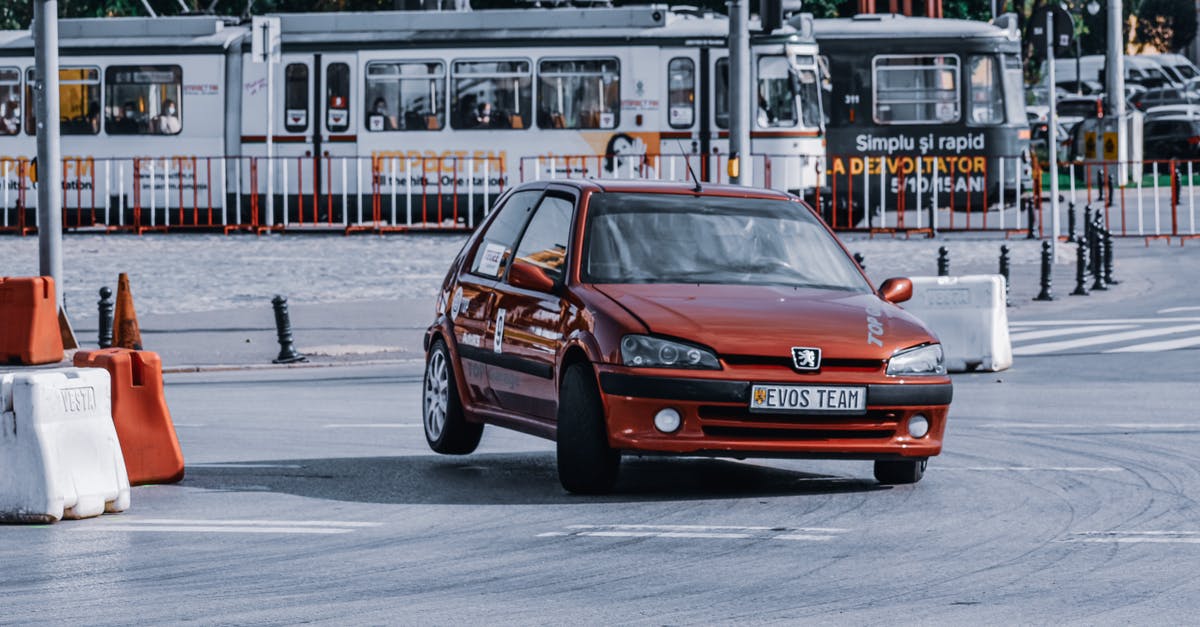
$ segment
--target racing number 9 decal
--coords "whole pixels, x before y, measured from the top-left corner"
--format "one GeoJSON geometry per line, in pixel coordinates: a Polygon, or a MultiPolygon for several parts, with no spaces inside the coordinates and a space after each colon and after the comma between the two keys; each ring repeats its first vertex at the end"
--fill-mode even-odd
{"type": "Polygon", "coordinates": [[[495,353],[502,353],[502,343],[504,332],[506,311],[504,308],[500,308],[497,313],[496,323],[494,337],[493,349],[495,353]]]}

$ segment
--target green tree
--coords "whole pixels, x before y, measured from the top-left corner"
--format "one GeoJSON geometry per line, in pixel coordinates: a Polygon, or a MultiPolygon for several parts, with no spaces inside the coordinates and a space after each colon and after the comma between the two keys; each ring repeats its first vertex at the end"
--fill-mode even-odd
{"type": "Polygon", "coordinates": [[[1142,0],[1137,10],[1136,40],[1140,43],[1148,45],[1165,52],[1177,52],[1189,46],[1197,35],[1197,15],[1193,0],[1142,0]]]}

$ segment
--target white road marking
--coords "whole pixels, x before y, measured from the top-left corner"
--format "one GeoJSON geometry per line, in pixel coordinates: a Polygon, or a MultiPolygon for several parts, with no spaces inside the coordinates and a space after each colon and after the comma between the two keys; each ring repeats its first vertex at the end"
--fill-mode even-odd
{"type": "Polygon", "coordinates": [[[1200,317],[1168,317],[1166,318],[1136,318],[1102,319],[1066,320],[1032,320],[1010,321],[1010,327],[1025,326],[1061,326],[1107,324],[1164,324],[1200,322],[1200,317]]]}
{"type": "Polygon", "coordinates": [[[297,469],[304,467],[298,464],[272,464],[250,463],[237,463],[190,463],[186,464],[186,468],[274,468],[297,469]]]}
{"type": "Polygon", "coordinates": [[[1107,353],[1141,352],[1156,352],[1200,346],[1200,336],[1185,338],[1174,340],[1168,340],[1134,345],[1103,351],[1107,353]]]}
{"type": "Polygon", "coordinates": [[[1176,333],[1200,331],[1200,324],[1191,324],[1106,334],[1090,337],[1014,347],[1013,355],[1038,355],[1052,352],[1120,342],[1176,333]]]}
{"type": "Polygon", "coordinates": [[[1010,333],[1010,340],[1016,342],[1068,335],[1073,335],[1096,332],[1111,331],[1134,328],[1137,325],[1091,325],[1087,326],[1072,326],[1014,333],[1010,333]]]}
{"type": "Polygon", "coordinates": [[[1079,543],[1102,543],[1131,544],[1145,543],[1160,544],[1200,544],[1200,532],[1194,531],[1092,531],[1071,534],[1076,537],[1060,540],[1060,542],[1079,543]]]}
{"type": "Polygon", "coordinates": [[[350,533],[352,529],[338,528],[307,528],[285,527],[232,527],[191,525],[173,526],[150,526],[107,524],[72,527],[76,531],[88,531],[92,532],[117,531],[173,532],[186,533],[239,533],[262,534],[302,534],[325,535],[350,533]]]}
{"type": "Polygon", "coordinates": [[[252,520],[184,519],[142,519],[125,516],[102,519],[86,526],[72,527],[72,529],[86,531],[136,531],[190,533],[223,533],[328,535],[349,533],[358,529],[382,526],[381,523],[345,521],[301,520],[252,520]]]}
{"type": "Polygon", "coordinates": [[[579,524],[566,526],[569,531],[555,531],[536,534],[539,538],[560,537],[644,538],[703,539],[760,539],[802,541],[828,541],[836,538],[836,534],[851,531],[843,528],[804,527],[735,526],[725,525],[664,525],[642,524],[614,524],[606,525],[579,524]]]}
{"type": "Polygon", "coordinates": [[[994,423],[978,425],[982,428],[997,429],[1044,429],[1048,430],[1065,429],[1075,430],[1082,429],[1092,430],[1099,429],[1112,429],[1154,431],[1173,431],[1183,429],[1193,429],[1200,428],[1200,420],[1192,423],[1022,423],[1018,422],[1008,423],[994,423]]]}
{"type": "Polygon", "coordinates": [[[419,423],[358,423],[356,424],[329,424],[323,425],[323,428],[331,429],[342,428],[366,429],[375,428],[420,428],[423,426],[419,423]]]}
{"type": "Polygon", "coordinates": [[[317,520],[281,520],[253,519],[147,519],[122,516],[102,520],[111,520],[120,524],[155,525],[207,525],[230,526],[265,526],[288,527],[341,527],[354,528],[379,527],[383,523],[369,522],[317,520]]]}
{"type": "Polygon", "coordinates": [[[1043,467],[1021,466],[993,466],[963,467],[951,467],[939,466],[937,470],[960,471],[975,471],[998,472],[1010,471],[1017,472],[1065,472],[1076,473],[1099,472],[1123,472],[1125,468],[1115,467],[1077,467],[1065,466],[1059,467],[1049,466],[1043,467]]]}
{"type": "Polygon", "coordinates": [[[1165,314],[1182,312],[1189,311],[1200,311],[1200,306],[1185,306],[1181,307],[1175,307],[1158,310],[1156,313],[1161,314],[1165,314]]]}

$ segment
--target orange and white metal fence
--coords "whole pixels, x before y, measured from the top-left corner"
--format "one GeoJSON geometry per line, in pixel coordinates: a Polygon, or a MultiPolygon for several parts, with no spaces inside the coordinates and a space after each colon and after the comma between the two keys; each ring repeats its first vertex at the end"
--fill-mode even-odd
{"type": "MultiPolygon", "coordinates": [[[[276,157],[271,169],[262,157],[208,157],[184,156],[123,159],[68,158],[63,160],[63,227],[69,230],[90,229],[133,232],[195,230],[267,232],[313,230],[338,231],[471,230],[508,184],[502,161],[496,158],[422,157],[276,157]],[[266,196],[268,170],[274,170],[273,198],[266,196]]],[[[28,159],[0,159],[0,231],[31,233],[37,228],[37,193],[28,159]]]]}

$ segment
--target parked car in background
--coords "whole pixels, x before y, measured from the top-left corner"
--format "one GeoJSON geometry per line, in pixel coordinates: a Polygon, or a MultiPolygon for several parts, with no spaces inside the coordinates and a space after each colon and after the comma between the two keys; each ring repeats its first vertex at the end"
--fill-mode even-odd
{"type": "Polygon", "coordinates": [[[1195,159],[1200,157],[1200,118],[1185,115],[1158,117],[1146,120],[1143,129],[1143,142],[1144,158],[1148,160],[1173,159],[1195,159]]]}
{"type": "Polygon", "coordinates": [[[1058,121],[1070,130],[1080,121],[1089,117],[1101,117],[1103,113],[1103,96],[1069,96],[1061,99],[1057,104],[1057,111],[1058,121]]]}
{"type": "MultiPolygon", "coordinates": [[[[1126,84],[1137,84],[1147,87],[1174,86],[1178,81],[1173,74],[1169,74],[1158,62],[1146,55],[1126,55],[1124,66],[1126,84]]],[[[1106,59],[1104,55],[1085,55],[1078,60],[1079,73],[1084,81],[1094,81],[1105,85],[1105,63],[1106,59]]],[[[1069,90],[1073,92],[1076,75],[1076,58],[1058,58],[1055,63],[1056,82],[1060,86],[1070,85],[1069,90]]]]}
{"type": "Polygon", "coordinates": [[[1178,54],[1147,54],[1142,56],[1154,60],[1168,73],[1173,75],[1177,81],[1182,83],[1195,78],[1200,78],[1200,69],[1195,65],[1185,56],[1178,54]]]}
{"type": "Polygon", "coordinates": [[[1200,103],[1195,104],[1189,104],[1167,105],[1152,107],[1145,111],[1146,120],[1155,118],[1172,117],[1194,117],[1200,119],[1200,103]]]}
{"type": "MultiPolygon", "coordinates": [[[[1043,164],[1048,161],[1049,123],[1044,121],[1031,122],[1031,136],[1030,149],[1037,157],[1043,164]]],[[[1057,158],[1060,163],[1069,159],[1072,137],[1070,130],[1060,122],[1057,126],[1057,139],[1059,146],[1057,158]]]]}
{"type": "Polygon", "coordinates": [[[1137,108],[1144,111],[1150,108],[1165,105],[1192,104],[1200,104],[1200,92],[1180,87],[1163,87],[1151,89],[1133,96],[1129,101],[1137,108]]]}

